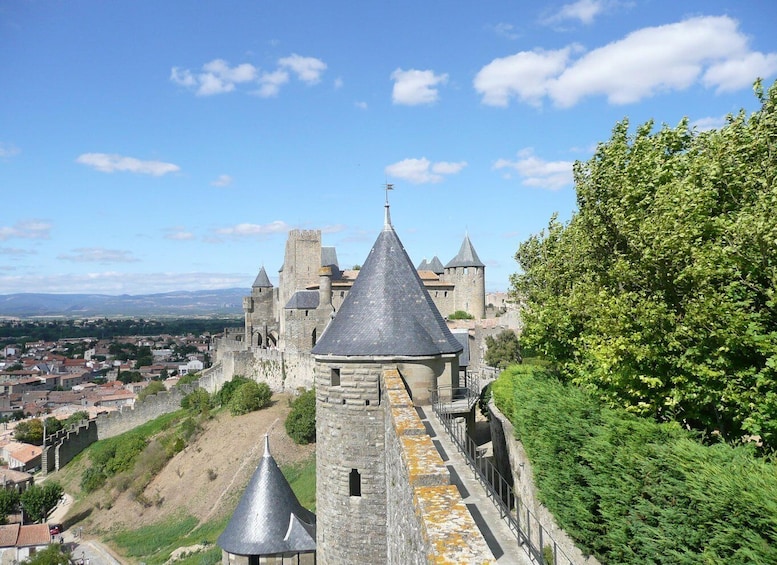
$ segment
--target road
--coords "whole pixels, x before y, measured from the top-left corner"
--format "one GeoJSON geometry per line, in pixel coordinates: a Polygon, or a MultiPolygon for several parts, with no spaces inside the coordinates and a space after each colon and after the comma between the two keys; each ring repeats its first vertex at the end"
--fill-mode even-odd
{"type": "MultiPolygon", "coordinates": [[[[80,527],[64,530],[60,536],[55,536],[54,541],[61,541],[71,550],[71,558],[77,563],[85,565],[123,565],[122,561],[113,556],[109,549],[98,541],[82,539],[80,527]]],[[[62,500],[50,515],[48,521],[50,523],[62,523],[73,501],[70,495],[64,494],[62,500]]]]}

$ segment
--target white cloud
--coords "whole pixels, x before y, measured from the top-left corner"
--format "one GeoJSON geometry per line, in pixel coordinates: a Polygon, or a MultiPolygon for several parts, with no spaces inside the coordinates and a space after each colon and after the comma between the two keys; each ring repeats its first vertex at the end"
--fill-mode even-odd
{"type": "Polygon", "coordinates": [[[562,49],[550,51],[539,50],[522,52],[503,58],[495,59],[478,72],[474,80],[474,88],[483,96],[482,103],[494,106],[507,106],[511,97],[516,97],[521,101],[537,106],[548,93],[550,82],[563,71],[574,47],[570,46],[562,49]]]}
{"type": "Polygon", "coordinates": [[[216,59],[204,64],[200,73],[194,74],[190,70],[173,67],[171,71],[170,80],[180,85],[195,90],[198,96],[208,96],[233,91],[236,84],[253,82],[257,79],[258,71],[252,64],[245,63],[232,67],[222,59],[216,59]]]}
{"type": "Polygon", "coordinates": [[[346,226],[343,224],[336,224],[334,225],[328,225],[321,228],[321,232],[324,234],[340,233],[346,229],[346,226]]]}
{"type": "Polygon", "coordinates": [[[344,85],[344,82],[342,78],[339,77],[334,80],[333,85],[334,89],[337,90],[341,89],[344,85]]]}
{"type": "Polygon", "coordinates": [[[358,101],[353,104],[356,106],[356,107],[362,110],[366,110],[368,108],[368,104],[366,102],[362,101],[358,101]]]}
{"type": "Polygon", "coordinates": [[[3,241],[14,238],[23,239],[49,239],[50,236],[51,224],[41,220],[31,219],[18,222],[12,226],[0,226],[0,241],[3,241]]]}
{"type": "Polygon", "coordinates": [[[569,20],[577,20],[583,24],[590,25],[599,14],[604,10],[605,4],[602,0],[578,0],[577,2],[563,5],[559,11],[544,20],[543,23],[551,24],[569,20]]]}
{"type": "MultiPolygon", "coordinates": [[[[544,161],[536,156],[532,148],[526,148],[518,151],[516,160],[498,159],[492,167],[496,170],[507,169],[517,172],[523,185],[551,190],[557,190],[573,183],[572,161],[544,161]]],[[[509,173],[505,178],[510,178],[509,173]]]]}
{"type": "Polygon", "coordinates": [[[725,16],[715,17],[695,17],[676,23],[640,29],[623,38],[588,52],[572,62],[571,56],[580,49],[574,45],[555,51],[526,51],[492,61],[480,70],[473,83],[484,104],[507,107],[511,98],[539,106],[546,96],[559,107],[571,107],[587,96],[604,95],[612,105],[633,103],[661,92],[686,89],[697,82],[721,92],[739,89],[748,86],[759,76],[766,77],[777,73],[777,53],[762,53],[749,50],[747,37],[739,31],[737,21],[725,16]]]}
{"type": "Polygon", "coordinates": [[[15,146],[13,144],[0,142],[0,158],[8,158],[13,157],[19,154],[20,150],[15,146]]]}
{"type": "Polygon", "coordinates": [[[289,69],[295,73],[298,79],[308,84],[314,84],[319,82],[322,73],[326,70],[327,66],[324,62],[316,58],[310,57],[304,57],[293,53],[291,56],[279,59],[278,64],[281,68],[289,69]]]}
{"type": "Polygon", "coordinates": [[[105,248],[91,247],[89,248],[79,248],[75,249],[69,254],[60,254],[57,258],[62,260],[76,262],[118,263],[136,262],[139,260],[132,256],[131,251],[106,249],[105,248]]]}
{"type": "Polygon", "coordinates": [[[235,237],[256,236],[266,235],[278,233],[286,233],[291,229],[289,225],[282,221],[274,221],[270,223],[261,225],[259,224],[243,223],[237,224],[233,226],[217,229],[216,234],[235,237]]]}
{"type": "Polygon", "coordinates": [[[429,104],[436,102],[440,97],[436,86],[447,84],[448,74],[436,75],[432,70],[417,70],[413,69],[405,71],[398,68],[391,74],[391,78],[395,81],[392,94],[392,100],[394,104],[412,105],[429,104]]]}
{"type": "Polygon", "coordinates": [[[283,70],[277,70],[271,73],[263,73],[259,80],[260,85],[260,89],[254,93],[264,98],[273,97],[278,95],[281,86],[289,81],[289,74],[283,70]]]}
{"type": "Polygon", "coordinates": [[[180,167],[174,164],[157,161],[144,161],[131,157],[127,157],[115,154],[95,153],[86,153],[79,156],[75,162],[89,166],[99,171],[103,172],[112,173],[116,171],[126,171],[141,174],[149,174],[153,176],[161,176],[170,173],[179,171],[180,167]]]}
{"type": "Polygon", "coordinates": [[[722,128],[726,123],[726,116],[721,116],[719,117],[706,117],[698,119],[690,123],[689,125],[692,129],[696,129],[698,131],[705,131],[722,128]]]}
{"type": "Polygon", "coordinates": [[[456,174],[462,170],[467,164],[466,162],[452,163],[454,162],[441,162],[433,163],[424,157],[419,159],[413,158],[408,158],[388,166],[385,169],[385,173],[391,177],[403,179],[415,184],[438,183],[444,180],[444,175],[456,174]]]}
{"type": "Polygon", "coordinates": [[[233,183],[233,179],[231,176],[226,174],[222,174],[215,180],[211,182],[211,185],[217,187],[226,187],[233,183]]]}

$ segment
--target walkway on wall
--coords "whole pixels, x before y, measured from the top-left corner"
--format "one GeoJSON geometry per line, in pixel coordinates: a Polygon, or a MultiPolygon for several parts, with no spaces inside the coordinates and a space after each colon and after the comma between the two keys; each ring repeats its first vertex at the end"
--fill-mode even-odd
{"type": "Polygon", "coordinates": [[[488,497],[462,455],[451,441],[445,430],[434,414],[431,406],[416,408],[441,457],[446,464],[451,474],[451,481],[459,490],[462,498],[483,535],[497,562],[504,565],[532,565],[528,555],[518,543],[515,536],[488,497]]]}

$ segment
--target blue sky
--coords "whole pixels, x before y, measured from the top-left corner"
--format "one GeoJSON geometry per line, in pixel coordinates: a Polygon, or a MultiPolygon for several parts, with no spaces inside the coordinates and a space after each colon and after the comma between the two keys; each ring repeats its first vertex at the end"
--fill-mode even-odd
{"type": "Polygon", "coordinates": [[[727,114],[758,109],[751,85],[758,75],[770,86],[777,74],[777,4],[771,0],[513,2],[501,1],[282,2],[8,1],[0,2],[0,294],[31,292],[127,294],[249,286],[263,264],[275,283],[289,228],[322,229],[324,244],[336,246],[343,269],[363,261],[382,226],[385,181],[396,187],[390,195],[393,224],[415,264],[436,254],[445,263],[455,256],[466,232],[486,264],[487,290],[507,290],[518,244],[547,225],[552,212],[567,220],[576,206],[571,163],[589,159],[597,143],[607,140],[616,122],[628,117],[633,127],[650,119],[675,126],[685,115],[700,129],[721,126],[727,114]]]}

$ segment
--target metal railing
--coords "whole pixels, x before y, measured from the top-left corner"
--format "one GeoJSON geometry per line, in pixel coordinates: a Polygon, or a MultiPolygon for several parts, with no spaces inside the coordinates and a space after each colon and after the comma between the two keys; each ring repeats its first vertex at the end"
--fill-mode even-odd
{"type": "Polygon", "coordinates": [[[453,442],[465,458],[468,464],[498,510],[502,519],[506,521],[520,545],[524,547],[533,562],[543,565],[575,565],[558,544],[547,529],[514,492],[513,488],[498,471],[493,463],[485,456],[484,452],[467,433],[466,423],[445,408],[448,403],[440,401],[438,395],[432,393],[432,408],[453,442]]]}

